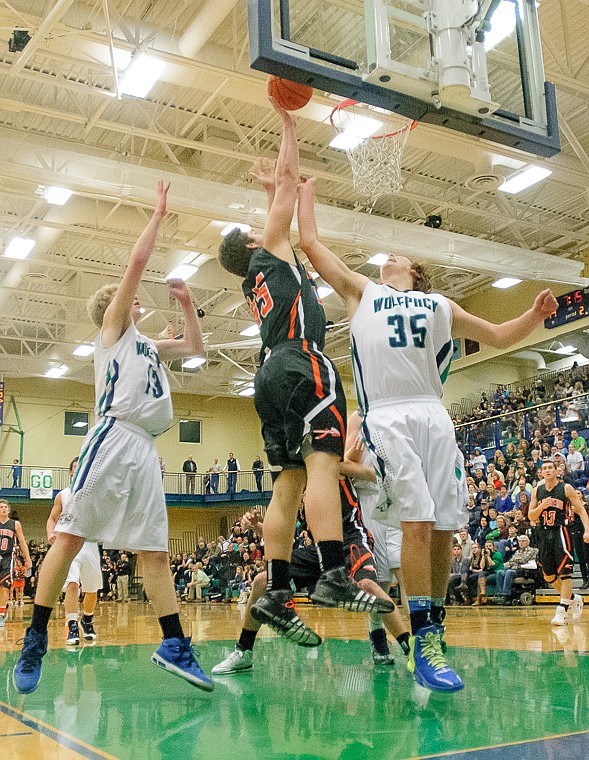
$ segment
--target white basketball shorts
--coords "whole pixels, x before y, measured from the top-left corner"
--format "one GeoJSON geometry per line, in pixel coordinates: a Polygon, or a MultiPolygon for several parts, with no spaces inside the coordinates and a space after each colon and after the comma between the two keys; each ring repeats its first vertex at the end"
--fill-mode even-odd
{"type": "Polygon", "coordinates": [[[354,483],[360,504],[363,523],[372,535],[374,543],[373,552],[377,574],[377,580],[382,583],[391,581],[393,569],[400,568],[401,560],[402,530],[392,527],[374,519],[374,513],[386,498],[381,488],[376,484],[367,484],[356,481],[354,483]]]}
{"type": "Polygon", "coordinates": [[[84,592],[94,593],[103,587],[103,583],[98,545],[92,542],[85,542],[85,543],[72,562],[70,566],[65,584],[64,589],[71,583],[77,583],[84,592]]]}
{"type": "Polygon", "coordinates": [[[71,486],[72,498],[60,517],[55,530],[83,537],[90,541],[101,543],[104,548],[126,549],[133,551],[168,551],[168,527],[166,507],[158,456],[153,437],[138,427],[109,417],[103,417],[86,435],[80,456],[80,460],[71,486]]]}
{"type": "Polygon", "coordinates": [[[464,474],[459,461],[453,426],[448,413],[436,397],[419,397],[393,400],[371,407],[364,420],[362,432],[387,499],[374,510],[374,519],[396,528],[403,522],[433,522],[435,530],[456,530],[464,524],[464,474]]]}

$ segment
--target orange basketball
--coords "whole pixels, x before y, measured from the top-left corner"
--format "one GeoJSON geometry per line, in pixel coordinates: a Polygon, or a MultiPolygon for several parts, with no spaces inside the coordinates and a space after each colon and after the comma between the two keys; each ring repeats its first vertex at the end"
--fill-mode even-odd
{"type": "Polygon", "coordinates": [[[286,110],[291,111],[300,109],[306,105],[312,97],[313,93],[313,88],[307,85],[301,84],[272,75],[268,78],[267,85],[268,95],[276,100],[279,105],[286,110]]]}

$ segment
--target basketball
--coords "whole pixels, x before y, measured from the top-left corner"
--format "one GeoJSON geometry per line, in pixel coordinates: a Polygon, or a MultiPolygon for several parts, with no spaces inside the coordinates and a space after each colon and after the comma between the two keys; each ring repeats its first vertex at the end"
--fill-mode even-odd
{"type": "Polygon", "coordinates": [[[313,88],[307,85],[301,84],[272,75],[268,78],[267,87],[267,91],[269,96],[275,99],[279,106],[289,111],[293,111],[303,108],[310,100],[313,94],[313,88]]]}

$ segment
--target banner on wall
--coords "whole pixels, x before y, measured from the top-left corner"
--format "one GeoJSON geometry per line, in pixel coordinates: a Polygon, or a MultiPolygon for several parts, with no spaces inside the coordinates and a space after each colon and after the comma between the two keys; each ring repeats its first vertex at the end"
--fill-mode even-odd
{"type": "Polygon", "coordinates": [[[4,382],[0,382],[0,428],[3,424],[4,401],[4,382]]]}
{"type": "Polygon", "coordinates": [[[48,469],[43,470],[39,469],[32,469],[30,475],[30,499],[51,499],[53,496],[53,474],[52,470],[48,469]]]}

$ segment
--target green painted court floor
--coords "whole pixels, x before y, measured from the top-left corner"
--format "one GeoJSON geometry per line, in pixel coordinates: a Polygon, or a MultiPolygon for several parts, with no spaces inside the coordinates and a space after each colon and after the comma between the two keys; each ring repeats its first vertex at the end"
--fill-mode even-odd
{"type": "MultiPolygon", "coordinates": [[[[400,654],[393,670],[374,669],[365,641],[328,640],[320,649],[304,650],[277,639],[261,639],[256,645],[254,671],[216,679],[216,690],[210,696],[152,666],[149,659],[154,647],[143,645],[85,647],[77,652],[51,649],[45,659],[42,682],[37,692],[26,697],[15,693],[9,676],[17,654],[9,653],[2,667],[0,711],[19,718],[28,731],[48,731],[43,725],[59,729],[58,741],[86,758],[100,757],[84,744],[122,760],[230,760],[234,758],[274,760],[399,760],[442,754],[454,758],[518,760],[586,760],[589,750],[589,657],[570,652],[543,653],[499,650],[450,649],[449,656],[465,679],[466,689],[455,695],[435,694],[413,685],[400,654]],[[465,754],[461,751],[507,744],[511,746],[465,754]],[[559,736],[548,741],[529,741],[559,736]]],[[[233,642],[212,641],[202,645],[200,662],[207,671],[233,648],[233,642]]],[[[17,735],[0,737],[0,757],[21,758],[17,753],[5,755],[1,747],[16,747],[17,735]]]]}

